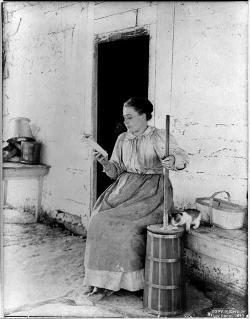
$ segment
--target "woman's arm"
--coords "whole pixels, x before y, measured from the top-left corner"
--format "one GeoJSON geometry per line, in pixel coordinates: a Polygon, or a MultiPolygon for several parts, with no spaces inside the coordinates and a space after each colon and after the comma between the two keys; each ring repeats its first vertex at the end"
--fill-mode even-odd
{"type": "Polygon", "coordinates": [[[103,171],[112,179],[116,179],[125,169],[125,168],[122,162],[122,143],[123,139],[122,138],[123,134],[121,134],[117,139],[110,160],[108,160],[108,157],[105,157],[100,154],[95,154],[97,160],[101,163],[103,167],[103,171]]]}
{"type": "Polygon", "coordinates": [[[94,155],[99,163],[103,166],[103,172],[104,172],[112,179],[116,179],[117,177],[117,172],[115,164],[109,161],[107,156],[104,157],[102,154],[97,151],[94,151],[94,155]]]}
{"type": "Polygon", "coordinates": [[[186,167],[189,163],[189,157],[186,151],[185,151],[179,147],[175,139],[172,135],[170,135],[170,139],[169,154],[170,155],[174,156],[175,160],[174,164],[172,169],[177,171],[178,170],[182,170],[186,168],[186,167]]]}
{"type": "Polygon", "coordinates": [[[166,134],[164,129],[156,129],[155,134],[155,149],[159,158],[161,159],[162,163],[162,165],[168,169],[175,170],[181,170],[185,168],[188,164],[189,163],[189,159],[188,155],[184,150],[179,147],[174,137],[170,134],[169,141],[169,156],[165,158],[165,144],[166,134]]]}
{"type": "Polygon", "coordinates": [[[118,174],[115,164],[109,161],[103,165],[103,170],[106,174],[108,176],[112,179],[116,179],[118,176],[118,174]]]}

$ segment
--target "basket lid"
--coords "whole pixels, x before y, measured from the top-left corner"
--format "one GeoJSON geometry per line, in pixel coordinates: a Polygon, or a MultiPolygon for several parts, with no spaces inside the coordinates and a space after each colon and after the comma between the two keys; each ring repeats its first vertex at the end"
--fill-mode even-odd
{"type": "MultiPolygon", "coordinates": [[[[232,202],[216,198],[213,200],[212,207],[213,208],[219,210],[230,212],[240,212],[245,211],[246,208],[240,205],[233,203],[232,202]]],[[[210,207],[210,198],[208,197],[204,197],[202,198],[196,198],[196,203],[209,207],[210,207]]]]}

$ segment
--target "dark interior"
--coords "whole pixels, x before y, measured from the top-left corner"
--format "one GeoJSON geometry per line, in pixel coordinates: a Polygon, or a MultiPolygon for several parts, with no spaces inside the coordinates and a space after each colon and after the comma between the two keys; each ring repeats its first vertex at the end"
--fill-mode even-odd
{"type": "MultiPolygon", "coordinates": [[[[116,140],[119,134],[126,131],[123,121],[122,113],[123,103],[132,96],[148,96],[148,75],[149,53],[149,35],[144,35],[132,38],[100,43],[98,45],[98,90],[97,99],[98,103],[97,116],[97,141],[108,153],[110,158],[116,140]]],[[[98,162],[97,167],[97,196],[99,196],[113,181],[102,172],[102,167],[98,162]]]]}

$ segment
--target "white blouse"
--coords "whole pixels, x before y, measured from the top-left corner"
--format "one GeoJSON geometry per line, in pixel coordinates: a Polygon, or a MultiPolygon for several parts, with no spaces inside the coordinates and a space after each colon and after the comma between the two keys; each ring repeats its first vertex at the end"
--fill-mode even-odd
{"type": "MultiPolygon", "coordinates": [[[[124,171],[133,173],[146,174],[163,174],[163,168],[161,160],[165,155],[165,144],[166,134],[164,129],[158,129],[149,125],[146,130],[141,134],[136,136],[129,132],[125,132],[119,135],[115,144],[109,163],[114,165],[104,167],[104,171],[112,178],[116,178],[124,171]]],[[[188,155],[185,151],[178,147],[177,143],[173,136],[170,133],[169,146],[169,155],[173,155],[175,158],[175,170],[179,170],[185,168],[189,161],[188,155]]]]}

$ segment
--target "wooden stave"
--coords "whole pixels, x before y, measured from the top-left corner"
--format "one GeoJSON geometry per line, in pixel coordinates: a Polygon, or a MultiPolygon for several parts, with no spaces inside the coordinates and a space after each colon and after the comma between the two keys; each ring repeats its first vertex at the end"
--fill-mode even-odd
{"type": "MultiPolygon", "coordinates": [[[[147,237],[147,246],[145,268],[145,278],[144,295],[143,302],[144,308],[151,313],[163,316],[166,315],[177,315],[182,313],[185,307],[184,303],[185,289],[184,273],[183,258],[183,244],[181,240],[180,232],[175,236],[171,234],[160,236],[158,232],[152,234],[148,228],[147,237]],[[179,284],[170,286],[166,285],[156,285],[153,277],[153,273],[157,266],[158,265],[160,269],[160,264],[166,264],[165,261],[170,264],[174,260],[175,264],[178,264],[180,269],[179,276],[179,284]],[[165,258],[161,263],[160,258],[150,257],[161,248],[154,247],[153,241],[155,237],[158,241],[171,239],[177,241],[177,246],[181,246],[177,251],[177,258],[165,258]],[[163,294],[162,293],[163,290],[167,290],[171,296],[172,300],[168,295],[165,294],[165,298],[166,299],[162,298],[163,294]],[[151,301],[154,300],[155,302],[155,293],[158,295],[157,306],[151,301]],[[171,300],[171,302],[161,302],[162,299],[171,300]],[[158,262],[154,266],[153,261],[158,262]],[[158,286],[158,290],[154,290],[158,286]]],[[[161,281],[160,277],[162,274],[159,269],[158,276],[158,282],[161,281]]],[[[160,251],[159,254],[160,256],[162,251],[160,251]]],[[[183,233],[181,231],[181,236],[183,233]]]]}

